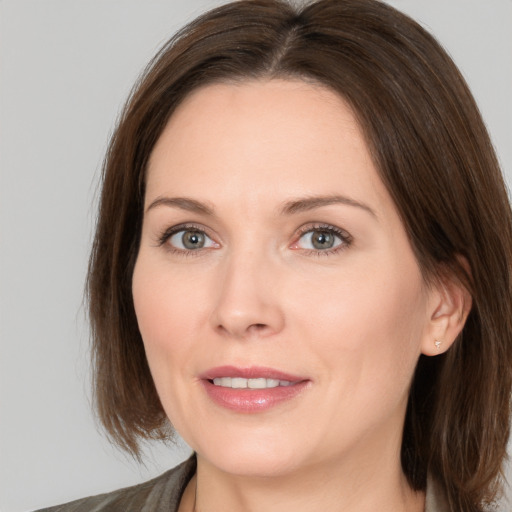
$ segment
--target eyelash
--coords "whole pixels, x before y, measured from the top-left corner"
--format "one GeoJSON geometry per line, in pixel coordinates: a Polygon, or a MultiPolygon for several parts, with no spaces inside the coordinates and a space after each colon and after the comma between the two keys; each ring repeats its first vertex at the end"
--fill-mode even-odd
{"type": "Polygon", "coordinates": [[[182,231],[195,231],[203,234],[213,240],[208,234],[204,227],[194,224],[182,224],[173,226],[165,230],[158,238],[158,246],[165,246],[166,250],[174,254],[187,257],[192,256],[199,256],[203,252],[202,249],[190,250],[179,249],[174,247],[170,244],[166,243],[172,236],[182,231]]]}
{"type": "MultiPolygon", "coordinates": [[[[319,256],[328,256],[346,250],[352,243],[353,239],[351,235],[346,231],[329,224],[316,223],[306,225],[298,229],[295,240],[292,245],[296,245],[305,234],[316,231],[323,231],[334,235],[340,239],[342,243],[331,249],[321,250],[296,248],[293,250],[301,250],[309,254],[319,256]]],[[[188,250],[178,249],[167,243],[172,236],[182,231],[196,231],[203,234],[213,240],[205,228],[196,224],[180,224],[169,228],[162,232],[158,239],[158,246],[166,246],[165,249],[170,252],[182,256],[198,256],[202,253],[204,249],[188,250]]]]}
{"type": "Polygon", "coordinates": [[[322,250],[308,249],[297,249],[319,257],[332,255],[343,251],[349,248],[353,241],[353,237],[346,231],[332,225],[320,223],[316,223],[312,224],[309,224],[299,228],[294,244],[297,244],[301,237],[308,233],[316,231],[321,231],[333,234],[341,240],[341,243],[337,246],[331,249],[322,250]]]}

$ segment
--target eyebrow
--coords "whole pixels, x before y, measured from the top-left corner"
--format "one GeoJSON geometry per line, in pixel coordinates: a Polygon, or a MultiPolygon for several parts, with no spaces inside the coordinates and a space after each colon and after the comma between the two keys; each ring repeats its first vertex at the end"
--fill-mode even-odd
{"type": "MultiPolygon", "coordinates": [[[[285,203],[281,210],[281,215],[291,215],[335,204],[341,204],[359,208],[367,212],[377,219],[377,216],[373,209],[363,203],[347,197],[338,195],[330,196],[316,196],[294,199],[285,203]]],[[[158,197],[146,208],[146,212],[160,206],[165,206],[184,210],[208,216],[214,216],[214,208],[204,203],[190,198],[182,197],[158,197]]]]}
{"type": "Polygon", "coordinates": [[[213,208],[203,203],[190,198],[180,197],[173,198],[167,197],[157,197],[147,208],[145,213],[159,206],[165,206],[172,207],[209,216],[214,215],[213,208]]]}
{"type": "Polygon", "coordinates": [[[341,204],[356,207],[361,209],[372,215],[373,217],[377,218],[375,211],[367,205],[363,203],[347,197],[339,195],[333,195],[331,196],[317,196],[301,198],[286,202],[282,210],[282,214],[289,215],[311,210],[314,209],[335,204],[341,204]]]}

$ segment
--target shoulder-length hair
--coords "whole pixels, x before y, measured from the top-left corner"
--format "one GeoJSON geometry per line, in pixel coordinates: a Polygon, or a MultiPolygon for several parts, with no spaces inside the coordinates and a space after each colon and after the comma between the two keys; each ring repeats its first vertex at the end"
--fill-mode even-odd
{"type": "Polygon", "coordinates": [[[424,490],[428,472],[446,492],[452,511],[477,511],[495,498],[501,482],[509,429],[512,356],[512,288],[511,283],[512,229],[510,205],[493,147],[472,95],[456,66],[434,38],[411,19],[378,0],[319,0],[297,8],[282,0],[242,0],[214,9],[186,26],[161,49],[134,88],[110,143],[104,165],[102,193],[87,285],[93,345],[95,397],[99,417],[111,436],[122,447],[138,457],[140,439],[165,439],[171,432],[152,380],[134,312],[131,283],[141,233],[146,168],[151,151],[175,108],[192,90],[211,83],[280,78],[302,79],[325,85],[340,94],[352,107],[363,130],[376,167],[399,212],[426,281],[448,276],[465,286],[472,296],[473,306],[461,335],[446,355],[420,358],[411,387],[402,441],[402,467],[413,489],[424,490]]]}

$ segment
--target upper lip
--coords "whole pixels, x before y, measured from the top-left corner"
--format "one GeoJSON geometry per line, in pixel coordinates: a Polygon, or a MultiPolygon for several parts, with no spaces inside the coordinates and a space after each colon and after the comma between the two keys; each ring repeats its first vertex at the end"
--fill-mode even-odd
{"type": "Polygon", "coordinates": [[[309,380],[300,376],[290,374],[282,371],[267,367],[263,367],[253,366],[244,368],[232,366],[220,366],[206,370],[200,376],[200,378],[206,380],[211,380],[222,377],[239,377],[249,379],[263,378],[280,380],[292,382],[297,382],[309,380]]]}

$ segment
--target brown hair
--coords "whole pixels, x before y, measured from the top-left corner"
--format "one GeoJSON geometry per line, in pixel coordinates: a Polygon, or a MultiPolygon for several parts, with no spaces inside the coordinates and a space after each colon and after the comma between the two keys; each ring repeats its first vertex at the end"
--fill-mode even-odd
{"type": "Polygon", "coordinates": [[[509,430],[512,353],[512,289],[511,282],[512,224],[508,198],[492,145],[476,105],[460,72],[434,38],[409,18],[378,0],[320,0],[298,8],[279,0],[242,0],[217,8],[195,20],[171,39],[153,59],[131,95],[112,138],[104,165],[103,186],[96,234],[90,262],[88,292],[93,339],[96,402],[100,419],[116,443],[138,456],[140,439],[165,439],[170,431],[147,365],[132,301],[131,279],[138,248],[143,212],[145,170],[150,153],[174,109],[195,88],[214,82],[281,77],[301,78],[328,86],[346,99],[353,108],[365,134],[377,168],[398,209],[426,280],[447,274],[464,285],[472,295],[473,307],[460,338],[446,354],[431,358],[421,356],[411,388],[402,443],[402,467],[414,489],[425,489],[427,471],[444,488],[452,511],[478,511],[495,498],[500,486],[509,430]]]}

